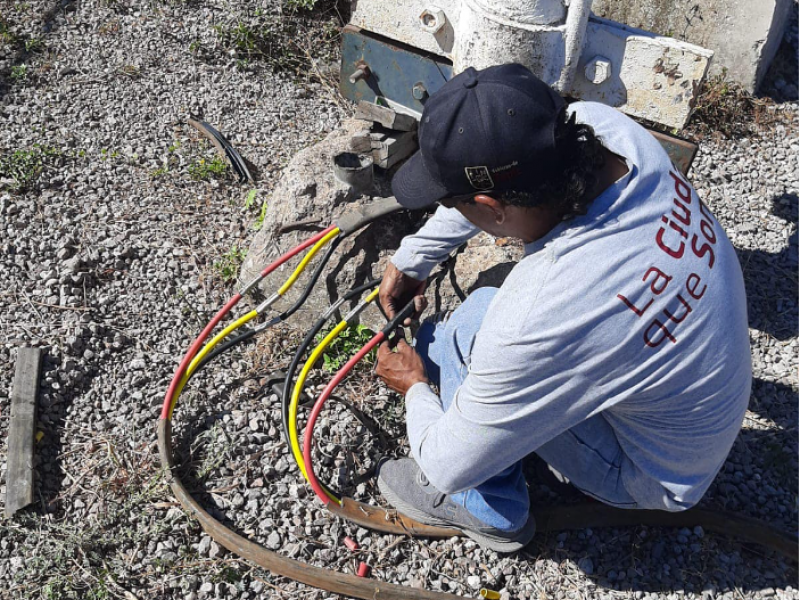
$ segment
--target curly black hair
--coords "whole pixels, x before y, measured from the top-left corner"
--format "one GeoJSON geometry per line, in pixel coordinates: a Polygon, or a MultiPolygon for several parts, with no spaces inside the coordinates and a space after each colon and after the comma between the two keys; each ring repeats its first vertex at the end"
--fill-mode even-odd
{"type": "Polygon", "coordinates": [[[534,187],[523,190],[505,192],[498,199],[508,204],[518,206],[548,206],[565,218],[586,213],[593,198],[587,196],[597,183],[597,171],[605,165],[604,147],[590,125],[576,122],[575,112],[568,116],[565,110],[560,116],[555,131],[555,164],[561,167],[552,169],[549,177],[534,187]]]}

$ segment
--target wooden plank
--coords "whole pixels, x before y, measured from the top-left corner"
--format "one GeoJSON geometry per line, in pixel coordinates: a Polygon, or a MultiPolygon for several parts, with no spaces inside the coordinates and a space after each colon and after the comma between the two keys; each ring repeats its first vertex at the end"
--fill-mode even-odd
{"type": "Polygon", "coordinates": [[[374,164],[377,166],[388,169],[401,160],[416,151],[418,147],[416,136],[413,132],[407,132],[391,137],[387,137],[385,141],[381,143],[380,147],[373,149],[372,153],[374,164]]]}
{"type": "Polygon", "coordinates": [[[6,479],[7,489],[5,511],[7,517],[13,516],[17,511],[33,502],[33,453],[36,417],[36,410],[41,367],[42,351],[38,348],[19,348],[11,399],[11,417],[8,438],[8,463],[6,479]]]}
{"type": "Polygon", "coordinates": [[[401,131],[412,131],[417,129],[417,122],[415,118],[409,115],[400,113],[390,108],[376,105],[365,101],[360,101],[357,106],[354,114],[355,118],[367,121],[372,121],[390,129],[401,131]]]}

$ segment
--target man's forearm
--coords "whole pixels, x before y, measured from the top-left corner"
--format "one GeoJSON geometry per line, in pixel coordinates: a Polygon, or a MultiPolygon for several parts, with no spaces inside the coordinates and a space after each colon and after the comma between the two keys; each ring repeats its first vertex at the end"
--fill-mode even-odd
{"type": "Polygon", "coordinates": [[[422,280],[426,279],[435,266],[440,263],[456,248],[481,231],[473,225],[456,210],[443,207],[439,207],[434,215],[417,233],[406,237],[392,259],[392,263],[402,272],[416,279],[422,280]]]}

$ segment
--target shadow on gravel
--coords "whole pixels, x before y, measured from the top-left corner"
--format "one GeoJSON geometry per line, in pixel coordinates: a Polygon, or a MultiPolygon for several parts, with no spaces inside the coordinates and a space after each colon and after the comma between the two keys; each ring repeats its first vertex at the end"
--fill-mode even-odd
{"type": "MultiPolygon", "coordinates": [[[[0,100],[2,100],[12,86],[11,75],[12,69],[26,62],[32,55],[34,51],[27,49],[25,40],[19,39],[16,42],[17,48],[17,52],[11,60],[10,65],[7,70],[0,71],[0,100]]],[[[50,9],[43,14],[41,20],[41,31],[45,34],[52,33],[58,24],[58,19],[59,15],[76,9],[77,0],[56,0],[52,5],[50,9]]]]}
{"type": "Polygon", "coordinates": [[[772,199],[772,213],[790,223],[794,224],[793,232],[779,253],[771,253],[760,250],[737,249],[744,276],[748,305],[748,317],[750,327],[761,331],[781,341],[792,339],[798,334],[798,308],[797,304],[798,292],[798,196],[794,194],[785,194],[772,199]]]}
{"type": "MultiPolygon", "coordinates": [[[[608,598],[603,592],[609,591],[688,595],[692,593],[709,600],[733,591],[738,599],[743,591],[764,592],[765,597],[774,594],[774,590],[795,587],[797,579],[797,567],[780,554],[757,544],[743,543],[734,538],[712,532],[664,527],[631,526],[612,528],[599,527],[571,532],[545,532],[537,534],[531,544],[517,556],[517,560],[533,562],[548,560],[563,565],[568,560],[600,589],[590,590],[593,597],[608,598]]],[[[766,495],[775,490],[765,480],[750,488],[751,477],[743,478],[738,485],[715,483],[701,504],[710,509],[716,507],[761,519],[767,524],[794,535],[797,514],[787,515],[782,523],[772,521],[764,515],[773,500],[766,495]]],[[[749,431],[736,442],[750,448],[760,448],[769,443],[765,431],[749,431]]],[[[580,492],[547,484],[553,492],[557,489],[567,505],[582,501],[580,492]]],[[[795,459],[792,474],[786,474],[784,480],[797,481],[797,463],[795,459]]],[[[725,467],[734,471],[742,465],[730,466],[725,467]]],[[[529,482],[536,482],[536,477],[528,475],[529,482]]],[[[777,486],[781,483],[769,478],[769,482],[777,486]]]]}
{"type": "Polygon", "coordinates": [[[796,35],[798,19],[798,3],[792,1],[786,21],[786,32],[759,90],[759,94],[770,98],[776,102],[780,103],[788,101],[793,102],[798,102],[798,49],[796,35]],[[791,32],[795,32],[794,37],[791,32]]]}
{"type": "MultiPolygon", "coordinates": [[[[81,473],[75,472],[67,473],[63,466],[65,450],[63,440],[65,428],[75,426],[67,423],[67,414],[74,398],[83,396],[90,388],[92,377],[90,372],[82,371],[80,382],[66,381],[60,374],[76,371],[79,363],[73,358],[63,355],[55,357],[48,353],[43,358],[37,421],[37,430],[43,434],[40,442],[35,444],[35,501],[30,510],[42,515],[57,512],[63,509],[60,498],[72,495],[75,487],[80,486],[84,475],[93,468],[86,464],[86,471],[81,473]],[[47,378],[54,378],[54,382],[48,382],[47,378]]],[[[81,450],[88,455],[90,450],[81,450]]]]}
{"type": "Polygon", "coordinates": [[[572,537],[568,542],[570,547],[560,548],[556,533],[546,534],[528,546],[525,553],[530,555],[529,561],[551,560],[560,565],[569,560],[600,588],[592,591],[592,597],[613,598],[603,591],[664,594],[673,597],[695,594],[709,600],[732,592],[736,598],[742,598],[741,592],[762,592],[765,597],[773,595],[776,589],[795,588],[797,581],[797,571],[781,558],[765,555],[759,547],[749,551],[719,536],[707,534],[688,545],[678,539],[682,535],[668,529],[639,527],[625,530],[594,531],[583,549],[578,549],[572,537]],[[591,566],[587,568],[587,555],[593,556],[588,561],[591,566]]]}
{"type": "Polygon", "coordinates": [[[755,378],[753,382],[749,410],[761,418],[772,422],[786,434],[792,434],[796,439],[798,424],[798,392],[789,385],[782,384],[755,378]]]}

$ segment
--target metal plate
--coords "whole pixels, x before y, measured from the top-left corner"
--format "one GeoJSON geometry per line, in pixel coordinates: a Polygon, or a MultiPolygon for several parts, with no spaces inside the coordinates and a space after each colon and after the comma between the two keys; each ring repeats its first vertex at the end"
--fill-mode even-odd
{"type": "Polygon", "coordinates": [[[361,30],[353,26],[346,26],[343,31],[342,62],[340,88],[343,95],[356,103],[363,100],[391,106],[396,109],[418,115],[422,112],[426,98],[417,101],[412,94],[412,89],[418,83],[422,83],[430,96],[452,77],[452,65],[444,59],[361,30]],[[349,78],[361,60],[369,66],[371,74],[368,78],[351,83],[349,78]]]}
{"type": "Polygon", "coordinates": [[[698,145],[688,141],[659,132],[648,129],[665,150],[674,164],[679,168],[684,175],[687,175],[698,149],[698,145]]]}

